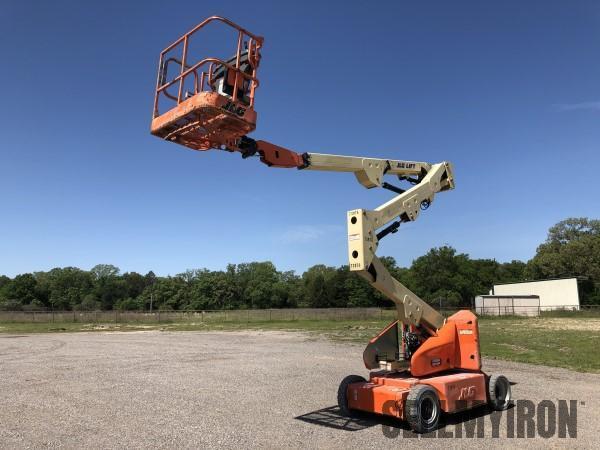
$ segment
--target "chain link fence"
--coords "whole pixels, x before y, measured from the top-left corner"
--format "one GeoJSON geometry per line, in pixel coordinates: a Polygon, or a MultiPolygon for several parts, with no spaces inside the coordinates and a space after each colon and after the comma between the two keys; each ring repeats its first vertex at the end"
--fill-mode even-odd
{"type": "Polygon", "coordinates": [[[67,322],[78,323],[147,323],[190,322],[257,322],[311,320],[376,320],[393,319],[395,315],[395,309],[369,308],[326,308],[322,309],[298,308],[297,309],[231,310],[187,310],[127,311],[114,310],[110,311],[0,311],[0,322],[37,323],[67,322]]]}
{"type": "MultiPolygon", "coordinates": [[[[310,321],[327,320],[331,321],[376,320],[392,320],[396,318],[395,308],[295,308],[293,309],[264,309],[228,310],[193,310],[122,311],[117,310],[107,311],[0,311],[0,322],[11,323],[138,323],[203,322],[209,323],[228,322],[249,322],[294,321],[305,320],[310,321]]],[[[577,306],[569,305],[551,307],[541,311],[541,316],[600,316],[600,305],[577,306]]],[[[439,311],[445,316],[449,316],[459,310],[458,308],[443,308],[439,311]]]]}

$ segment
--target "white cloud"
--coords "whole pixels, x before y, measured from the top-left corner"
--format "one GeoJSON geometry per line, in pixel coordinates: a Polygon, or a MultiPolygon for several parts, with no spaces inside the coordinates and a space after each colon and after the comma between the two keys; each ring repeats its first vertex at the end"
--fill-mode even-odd
{"type": "Polygon", "coordinates": [[[569,104],[561,104],[555,106],[560,111],[568,111],[585,110],[600,111],[600,101],[587,101],[589,102],[584,102],[569,104]]]}

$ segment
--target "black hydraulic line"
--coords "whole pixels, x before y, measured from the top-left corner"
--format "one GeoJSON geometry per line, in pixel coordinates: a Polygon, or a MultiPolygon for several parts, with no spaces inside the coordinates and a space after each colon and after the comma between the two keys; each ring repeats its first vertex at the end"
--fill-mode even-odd
{"type": "Polygon", "coordinates": [[[410,184],[415,185],[420,183],[421,179],[417,178],[413,178],[406,176],[398,176],[398,179],[402,181],[408,181],[410,184]]]}
{"type": "Polygon", "coordinates": [[[389,190],[398,194],[402,194],[407,191],[405,190],[400,188],[390,184],[390,183],[385,182],[381,185],[382,187],[383,188],[389,190]]]}
{"type": "Polygon", "coordinates": [[[380,240],[384,237],[391,233],[396,233],[401,223],[400,221],[395,221],[376,235],[377,239],[380,240]]]}

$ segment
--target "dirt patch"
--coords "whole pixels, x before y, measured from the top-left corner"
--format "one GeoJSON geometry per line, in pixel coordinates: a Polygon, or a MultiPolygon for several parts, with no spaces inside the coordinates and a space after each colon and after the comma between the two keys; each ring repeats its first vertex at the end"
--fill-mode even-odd
{"type": "Polygon", "coordinates": [[[600,332],[600,318],[544,318],[542,319],[532,319],[524,324],[525,326],[537,328],[541,328],[553,330],[565,330],[588,331],[593,331],[600,332]]]}
{"type": "Polygon", "coordinates": [[[509,349],[514,352],[519,353],[526,353],[530,351],[526,348],[521,346],[505,343],[501,343],[497,344],[497,345],[508,348],[509,349]]]}

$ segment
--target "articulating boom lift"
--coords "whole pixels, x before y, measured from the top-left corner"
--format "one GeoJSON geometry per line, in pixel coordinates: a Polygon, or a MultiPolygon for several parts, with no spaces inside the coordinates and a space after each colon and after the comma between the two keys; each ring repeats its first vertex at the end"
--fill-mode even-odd
{"type": "Polygon", "coordinates": [[[205,20],[161,52],[151,129],[152,134],[195,150],[217,149],[241,153],[242,157],[259,156],[262,163],[272,167],[354,173],[358,182],[368,189],[379,187],[395,192],[395,197],[373,210],[358,209],[347,212],[349,267],[396,304],[398,318],[368,343],[363,355],[364,365],[371,371],[369,381],[355,375],[348,376],[339,384],[338,401],[341,411],[346,414],[359,410],[394,416],[408,421],[414,431],[426,432],[436,429],[441,412],[452,413],[487,403],[496,410],[507,409],[511,398],[510,382],[503,375],[489,376],[481,371],[477,317],[466,309],[446,318],[394,278],[375,254],[380,241],[386,236],[397,231],[401,223],[416,220],[420,211],[428,208],[437,193],[455,188],[452,168],[448,162],[433,164],[421,162],[312,153],[301,154],[265,141],[255,140],[246,135],[256,129],[255,93],[259,83],[257,75],[263,38],[255,35],[226,19],[214,16],[205,20]],[[226,60],[210,57],[192,63],[189,52],[191,39],[207,25],[214,22],[224,24],[238,33],[234,55],[226,60]],[[383,177],[392,175],[410,184],[407,189],[389,184],[383,177]],[[169,67],[175,67],[175,74],[169,79],[169,67]],[[165,102],[166,111],[160,111],[165,102]]]}

